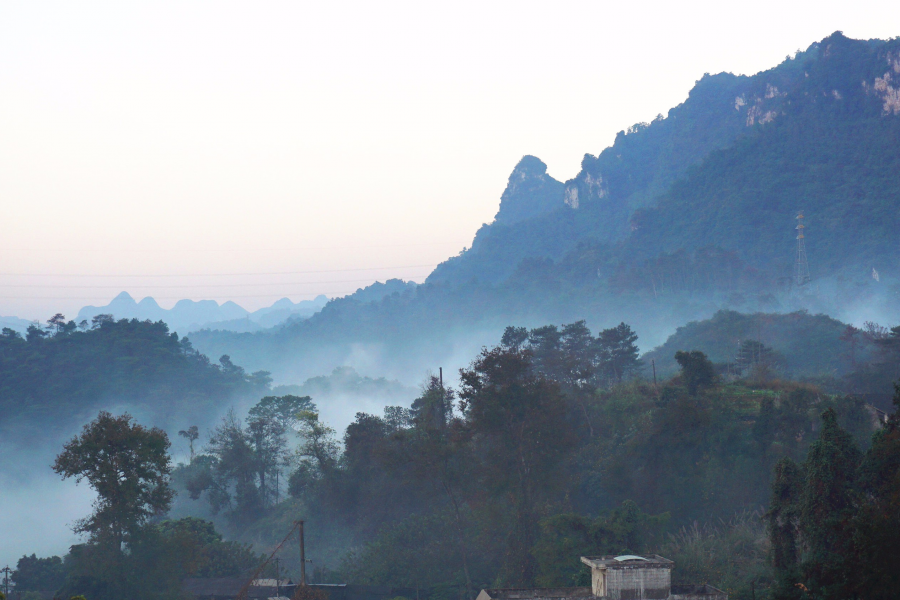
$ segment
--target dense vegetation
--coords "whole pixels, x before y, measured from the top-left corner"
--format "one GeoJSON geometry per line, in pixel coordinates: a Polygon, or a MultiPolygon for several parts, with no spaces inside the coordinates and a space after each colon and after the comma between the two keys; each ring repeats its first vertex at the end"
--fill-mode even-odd
{"type": "Polygon", "coordinates": [[[188,339],[169,332],[165,323],[122,319],[117,322],[105,314],[79,325],[57,314],[44,329],[33,325],[28,330],[27,339],[10,329],[4,329],[0,335],[0,406],[4,429],[39,427],[45,432],[83,421],[87,416],[106,406],[127,405],[151,416],[155,422],[167,422],[177,414],[196,419],[240,395],[261,393],[271,382],[266,372],[249,374],[223,355],[217,365],[194,349],[188,339]]]}
{"type": "Polygon", "coordinates": [[[900,327],[852,326],[800,307],[835,315],[846,306],[879,297],[894,316],[897,254],[900,112],[887,95],[886,72],[900,72],[899,41],[855,41],[836,33],[773,69],[752,77],[708,76],[665,118],[633,127],[598,157],[586,156],[579,176],[564,184],[549,178],[542,162],[526,156],[513,173],[496,222],[480,229],[472,248],[439,267],[424,286],[389,280],[332,302],[310,320],[258,334],[197,333],[197,347],[223,355],[216,365],[161,323],[99,318],[79,325],[58,316],[23,338],[9,329],[0,334],[0,402],[5,426],[83,421],[106,403],[127,403],[162,421],[177,413],[191,452],[186,464],[171,466],[165,433],[104,412],[67,446],[54,465],[62,476],[94,478],[102,500],[79,527],[90,538],[63,558],[22,557],[16,575],[21,590],[55,588],[94,599],[171,596],[183,576],[247,576],[260,559],[246,543],[268,550],[304,515],[317,579],[412,587],[434,600],[449,600],[487,586],[585,585],[581,554],[657,552],[677,561],[676,581],[718,584],[735,599],[888,598],[895,592],[900,481],[899,393],[892,408],[883,399],[900,375],[900,327]],[[396,371],[418,373],[473,339],[500,344],[483,349],[461,373],[456,390],[431,377],[411,406],[388,406],[382,414],[359,413],[340,439],[308,397],[343,379],[370,391],[372,382],[343,371],[305,385],[271,389],[268,372],[249,373],[232,362],[276,369],[283,379],[301,367],[327,373],[351,352],[383,353],[396,371]],[[115,437],[132,462],[124,481],[138,481],[155,495],[125,494],[90,471],[106,458],[83,459],[102,436],[115,437]],[[814,284],[800,291],[785,284],[792,258],[794,210],[807,209],[814,284]],[[211,431],[187,425],[239,395],[262,397],[244,416],[231,412],[211,431]],[[636,334],[690,321],[666,343],[640,359],[636,334]],[[892,414],[883,426],[872,403],[892,414]],[[761,312],[740,314],[721,306],[761,312]]]}
{"type": "MultiPolygon", "coordinates": [[[[250,409],[245,421],[230,412],[190,461],[172,469],[172,484],[231,534],[270,550],[302,515],[310,525],[308,548],[316,563],[315,579],[408,587],[436,600],[474,594],[480,587],[587,585],[587,573],[577,560],[582,554],[659,552],[677,561],[676,580],[719,584],[735,598],[801,598],[785,582],[799,580],[818,598],[838,598],[824,581],[846,561],[885,560],[878,553],[894,556],[881,527],[894,528],[898,448],[893,439],[897,413],[881,429],[873,411],[857,398],[824,393],[813,385],[774,380],[766,369],[749,369],[740,377],[724,374],[699,350],[675,352],[680,371],[658,384],[642,378],[635,333],[625,323],[593,335],[582,321],[560,327],[507,328],[498,346],[484,349],[461,375],[455,391],[433,376],[410,407],[388,407],[382,415],[359,413],[339,443],[335,431],[320,421],[310,397],[267,396],[250,409]],[[837,512],[826,520],[806,516],[811,493],[780,493],[785,485],[804,490],[814,473],[828,472],[830,451],[841,459],[837,509],[853,512],[852,525],[837,512]],[[816,527],[841,528],[843,549],[834,551],[816,527]]],[[[160,452],[169,446],[164,433],[103,413],[56,460],[59,473],[103,480],[104,459],[85,460],[104,436],[122,440],[155,439],[159,442],[118,442],[137,469],[127,476],[149,478],[142,497],[107,488],[93,515],[80,523],[90,539],[61,560],[23,556],[17,578],[63,582],[66,593],[85,592],[100,600],[131,589],[133,597],[150,597],[177,588],[180,576],[249,573],[260,560],[247,547],[224,542],[208,522],[196,519],[161,521],[170,502],[164,475],[172,467],[160,452]],[[165,575],[140,567],[144,560],[167,570],[165,575]],[[151,594],[146,582],[157,575],[159,583],[151,594]]],[[[882,568],[869,568],[854,585],[889,586],[882,568]]],[[[880,338],[885,346],[895,347],[900,330],[880,338]]],[[[281,565],[297,569],[289,551],[281,565]]],[[[900,352],[885,354],[898,367],[900,352]]],[[[196,432],[183,432],[192,444],[196,432]]]]}

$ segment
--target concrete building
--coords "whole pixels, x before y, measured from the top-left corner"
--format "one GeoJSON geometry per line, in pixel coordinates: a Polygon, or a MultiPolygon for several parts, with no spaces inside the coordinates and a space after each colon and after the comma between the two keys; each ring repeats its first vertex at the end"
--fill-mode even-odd
{"type": "Polygon", "coordinates": [[[671,561],[658,555],[639,556],[632,555],[596,556],[581,557],[581,562],[591,568],[591,588],[539,588],[531,589],[511,588],[482,590],[476,600],[728,600],[727,594],[708,584],[696,585],[671,585],[671,572],[675,564],[671,561]]]}
{"type": "Polygon", "coordinates": [[[633,555],[623,555],[619,556],[601,556],[581,557],[581,562],[591,568],[592,595],[613,600],[668,600],[671,588],[671,571],[674,565],[672,561],[657,555],[651,555],[644,557],[633,555]]]}

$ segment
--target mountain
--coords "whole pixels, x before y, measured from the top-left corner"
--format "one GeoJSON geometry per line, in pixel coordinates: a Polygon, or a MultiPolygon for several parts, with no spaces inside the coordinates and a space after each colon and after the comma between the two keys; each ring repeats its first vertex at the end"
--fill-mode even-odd
{"type": "Polygon", "coordinates": [[[24,339],[21,335],[7,332],[0,336],[0,436],[6,443],[39,432],[42,437],[63,430],[68,430],[94,416],[97,410],[122,407],[173,428],[188,426],[192,420],[210,420],[240,398],[264,393],[269,387],[266,373],[249,374],[225,356],[216,365],[194,349],[188,340],[170,332],[165,323],[122,319],[103,321],[84,331],[62,329],[54,335],[40,330],[24,339]]]}
{"type": "Polygon", "coordinates": [[[0,317],[0,328],[4,329],[7,328],[17,332],[23,334],[27,331],[28,326],[32,324],[32,322],[27,320],[12,316],[8,316],[6,317],[0,317]]]}
{"type": "Polygon", "coordinates": [[[79,312],[75,322],[90,320],[99,314],[110,314],[117,319],[134,319],[166,322],[171,329],[185,333],[201,329],[218,329],[238,332],[257,331],[278,325],[290,319],[300,319],[307,318],[322,308],[328,300],[324,295],[320,295],[313,300],[295,303],[286,297],[276,301],[272,306],[260,309],[251,313],[230,300],[220,305],[216,301],[210,300],[195,301],[186,299],[179,300],[171,309],[162,309],[152,297],[147,297],[137,302],[124,290],[105,307],[85,306],[79,312]]]}
{"type": "Polygon", "coordinates": [[[469,250],[440,264],[426,281],[462,285],[474,279],[497,283],[510,277],[523,260],[536,257],[558,261],[582,244],[612,244],[617,252],[605,252],[620,264],[655,258],[665,253],[711,247],[730,252],[753,268],[765,270],[773,279],[790,273],[796,212],[806,210],[809,252],[814,273],[821,278],[840,272],[852,277],[870,273],[873,267],[896,278],[898,250],[892,235],[900,221],[897,207],[900,158],[895,150],[900,139],[900,40],[851,40],[838,32],[769,70],[753,76],[704,75],[685,102],[649,123],[638,124],[618,134],[613,145],[596,156],[585,155],[579,175],[561,185],[554,181],[539,186],[534,157],[526,157],[514,171],[495,222],[481,228],[469,250]],[[531,215],[517,220],[500,217],[505,213],[531,215]]]}
{"type": "Polygon", "coordinates": [[[359,293],[332,302],[312,318],[275,331],[250,334],[203,333],[191,339],[209,354],[228,353],[250,367],[271,369],[277,381],[296,381],[343,364],[373,364],[415,373],[439,366],[461,366],[462,350],[489,343],[508,325],[534,326],[585,319],[591,328],[606,328],[625,320],[635,328],[645,351],[663,343],[678,325],[711,317],[721,309],[768,313],[807,311],[847,322],[900,321],[900,251],[895,234],[900,224],[900,40],[852,40],[837,32],[772,68],[751,76],[703,75],[683,103],[651,121],[620,131],[611,147],[583,159],[581,172],[564,183],[551,178],[539,158],[525,156],[513,170],[494,222],[480,227],[470,248],[440,264],[423,284],[367,302],[359,293]],[[797,253],[796,217],[801,210],[805,217],[806,246],[812,282],[797,288],[791,278],[797,253]]]}

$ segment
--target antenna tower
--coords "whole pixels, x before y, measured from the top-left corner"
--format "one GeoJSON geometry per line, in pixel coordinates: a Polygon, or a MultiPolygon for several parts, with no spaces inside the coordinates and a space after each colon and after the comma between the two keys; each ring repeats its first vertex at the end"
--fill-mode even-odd
{"type": "Polygon", "coordinates": [[[810,275],[805,245],[804,226],[803,222],[804,216],[801,210],[796,217],[798,224],[796,228],[798,233],[797,238],[797,250],[794,274],[794,283],[797,287],[801,287],[810,282],[810,275]]]}

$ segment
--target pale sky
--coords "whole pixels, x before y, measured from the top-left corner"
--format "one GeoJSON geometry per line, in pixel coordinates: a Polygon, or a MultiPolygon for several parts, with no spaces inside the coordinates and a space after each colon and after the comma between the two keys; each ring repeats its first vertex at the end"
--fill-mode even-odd
{"type": "Polygon", "coordinates": [[[557,179],[573,178],[585,153],[598,154],[622,130],[679,104],[703,72],[756,73],[839,29],[852,38],[900,36],[900,2],[407,2],[181,2],[5,2],[0,5],[0,199],[3,220],[0,241],[0,315],[43,319],[60,310],[71,317],[82,305],[105,303],[123,289],[138,299],[150,294],[168,308],[179,298],[233,300],[251,310],[286,296],[298,301],[323,293],[334,297],[389,276],[421,281],[434,265],[468,245],[479,226],[493,218],[510,170],[525,153],[540,156],[557,179]]]}

